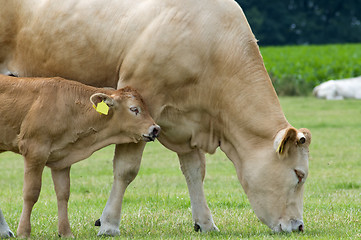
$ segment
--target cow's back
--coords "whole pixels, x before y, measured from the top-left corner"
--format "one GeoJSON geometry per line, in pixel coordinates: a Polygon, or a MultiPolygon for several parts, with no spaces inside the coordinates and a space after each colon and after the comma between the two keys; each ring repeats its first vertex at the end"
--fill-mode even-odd
{"type": "MultiPolygon", "coordinates": [[[[135,77],[160,79],[160,86],[176,86],[198,79],[214,62],[214,53],[224,44],[229,45],[226,39],[222,39],[226,29],[233,28],[241,21],[245,21],[242,13],[233,1],[206,0],[194,1],[189,0],[183,1],[160,0],[142,1],[124,0],[120,1],[114,0],[105,2],[93,0],[84,0],[78,1],[68,0],[55,2],[46,0],[35,3],[29,0],[21,0],[32,4],[23,6],[34,9],[23,11],[27,13],[18,18],[29,18],[25,21],[21,19],[14,57],[10,65],[10,70],[22,76],[59,76],[80,81],[91,85],[116,87],[120,75],[124,78],[135,77]]],[[[153,81],[150,85],[155,86],[153,81]]]]}

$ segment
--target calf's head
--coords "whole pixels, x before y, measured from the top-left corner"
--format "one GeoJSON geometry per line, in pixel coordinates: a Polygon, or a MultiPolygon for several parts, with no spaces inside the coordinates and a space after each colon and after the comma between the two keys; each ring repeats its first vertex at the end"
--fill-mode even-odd
{"type": "Polygon", "coordinates": [[[253,160],[245,165],[244,175],[246,184],[245,190],[255,213],[260,220],[276,232],[287,231],[285,232],[298,231],[303,231],[304,227],[302,215],[303,213],[303,196],[304,184],[308,175],[308,169],[309,145],[311,141],[311,132],[307,129],[296,130],[293,126],[279,131],[274,140],[273,147],[269,148],[265,151],[259,151],[253,156],[253,160]]]}
{"type": "Polygon", "coordinates": [[[90,99],[94,106],[100,106],[97,104],[103,104],[105,109],[103,114],[110,115],[109,118],[110,130],[115,134],[120,133],[124,137],[130,139],[134,142],[138,142],[139,140],[150,141],[154,141],[160,132],[160,128],[151,117],[143,100],[139,93],[135,90],[129,87],[125,87],[107,94],[103,93],[96,93],[91,96],[90,99]]]}

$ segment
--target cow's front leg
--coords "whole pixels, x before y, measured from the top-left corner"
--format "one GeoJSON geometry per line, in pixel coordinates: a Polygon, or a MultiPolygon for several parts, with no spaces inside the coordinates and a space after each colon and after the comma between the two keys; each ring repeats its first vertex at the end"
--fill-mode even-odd
{"type": "Polygon", "coordinates": [[[115,154],[113,162],[113,168],[114,180],[110,195],[102,214],[101,218],[96,223],[96,225],[100,225],[100,229],[97,236],[104,235],[109,235],[114,236],[120,234],[119,227],[120,223],[121,209],[123,199],[125,191],[129,184],[134,180],[138,173],[145,144],[145,142],[139,142],[141,143],[133,144],[135,143],[127,144],[117,145],[115,150],[115,154]]]}
{"type": "Polygon", "coordinates": [[[218,231],[218,229],[215,225],[213,221],[211,213],[208,207],[204,193],[203,184],[204,179],[205,175],[205,157],[204,153],[197,149],[187,154],[178,154],[179,159],[180,163],[181,169],[185,177],[188,187],[191,203],[192,210],[192,214],[195,225],[194,227],[195,231],[200,231],[204,232],[213,231],[218,231]]]}
{"type": "Polygon", "coordinates": [[[31,229],[30,218],[32,209],[34,205],[38,200],[41,188],[42,173],[44,168],[44,164],[40,163],[30,164],[27,163],[27,160],[25,160],[24,169],[24,175],[23,198],[23,207],[18,227],[17,232],[18,237],[25,237],[25,238],[30,236],[31,229]]]}
{"type": "Polygon", "coordinates": [[[68,218],[68,202],[70,194],[70,167],[60,170],[55,170],[53,169],[51,170],[53,182],[54,182],[54,186],[57,198],[58,212],[58,230],[59,236],[64,237],[73,237],[73,235],[71,231],[70,224],[68,218]]]}
{"type": "Polygon", "coordinates": [[[0,210],[0,238],[6,238],[13,237],[14,235],[11,230],[10,230],[8,225],[5,219],[1,209],[0,210]]]}

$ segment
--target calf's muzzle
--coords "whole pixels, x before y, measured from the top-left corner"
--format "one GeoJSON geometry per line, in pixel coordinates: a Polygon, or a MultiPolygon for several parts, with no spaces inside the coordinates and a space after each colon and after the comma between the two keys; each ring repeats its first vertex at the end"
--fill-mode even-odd
{"type": "Polygon", "coordinates": [[[146,142],[153,141],[159,136],[160,131],[160,127],[157,125],[152,125],[148,130],[148,134],[144,134],[143,137],[146,142]]]}

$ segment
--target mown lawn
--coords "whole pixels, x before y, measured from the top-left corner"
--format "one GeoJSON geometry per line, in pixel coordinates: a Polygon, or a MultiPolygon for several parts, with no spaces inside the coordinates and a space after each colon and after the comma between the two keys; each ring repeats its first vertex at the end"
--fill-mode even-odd
{"type": "MultiPolygon", "coordinates": [[[[243,238],[264,239],[361,239],[361,102],[352,100],[342,101],[328,101],[311,98],[301,98],[281,97],[281,104],[289,121],[297,128],[308,127],[312,133],[310,172],[306,185],[304,200],[304,215],[305,229],[304,233],[274,234],[256,218],[244,193],[237,179],[233,165],[220,151],[213,155],[207,155],[207,172],[205,187],[208,203],[220,232],[204,234],[194,232],[189,199],[186,185],[175,154],[165,149],[158,143],[151,143],[147,145],[139,175],[127,190],[123,206],[122,219],[120,228],[121,234],[117,239],[131,238],[138,239],[152,238],[157,239],[239,239],[243,238]]],[[[97,229],[93,223],[100,215],[108,197],[112,181],[112,155],[114,147],[108,147],[96,153],[89,159],[74,165],[72,171],[71,199],[69,205],[69,212],[72,229],[76,239],[96,239],[97,229]]],[[[23,165],[22,156],[4,152],[0,157],[0,203],[6,218],[12,230],[16,232],[22,206],[22,185],[23,165]]],[[[43,187],[39,201],[35,206],[32,217],[32,239],[57,239],[57,218],[56,199],[49,169],[45,169],[43,177],[43,187]]]]}

